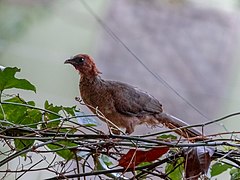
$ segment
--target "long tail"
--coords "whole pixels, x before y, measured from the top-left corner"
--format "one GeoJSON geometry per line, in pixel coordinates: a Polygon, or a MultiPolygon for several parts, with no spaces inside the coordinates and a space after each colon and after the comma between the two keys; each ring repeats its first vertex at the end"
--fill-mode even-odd
{"type": "Polygon", "coordinates": [[[184,138],[189,138],[193,137],[202,136],[202,133],[193,128],[188,128],[178,129],[175,128],[180,128],[185,126],[189,126],[190,125],[181,120],[173,116],[166,113],[160,113],[162,114],[158,114],[156,117],[160,123],[164,125],[170,129],[177,129],[175,130],[173,131],[175,132],[181,136],[186,137],[184,138]]]}

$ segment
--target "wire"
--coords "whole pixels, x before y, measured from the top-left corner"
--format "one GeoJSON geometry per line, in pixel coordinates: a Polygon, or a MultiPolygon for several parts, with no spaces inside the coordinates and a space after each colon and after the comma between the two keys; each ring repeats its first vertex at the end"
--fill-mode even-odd
{"type": "Polygon", "coordinates": [[[124,47],[139,63],[152,75],[161,83],[167,88],[171,90],[173,92],[188,105],[201,115],[203,117],[208,120],[210,119],[204,114],[195,106],[189,101],[185,98],[179,93],[161,76],[155,73],[146,65],[144,63],[126,44],[114,33],[111,29],[91,8],[85,1],[86,0],[81,0],[82,4],[101,26],[110,36],[124,47]]]}

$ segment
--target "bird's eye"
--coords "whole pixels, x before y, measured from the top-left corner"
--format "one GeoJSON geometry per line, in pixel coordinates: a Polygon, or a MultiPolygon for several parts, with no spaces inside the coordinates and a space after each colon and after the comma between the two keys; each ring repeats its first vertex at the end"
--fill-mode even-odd
{"type": "Polygon", "coordinates": [[[78,63],[83,63],[85,60],[86,59],[82,57],[78,57],[77,60],[78,63]]]}

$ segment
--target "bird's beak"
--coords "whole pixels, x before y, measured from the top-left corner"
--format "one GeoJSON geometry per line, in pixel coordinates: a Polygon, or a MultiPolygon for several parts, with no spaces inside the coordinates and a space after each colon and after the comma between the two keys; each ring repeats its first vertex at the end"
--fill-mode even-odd
{"type": "Polygon", "coordinates": [[[68,59],[63,63],[66,64],[72,64],[72,66],[75,62],[74,63],[73,59],[68,59]]]}

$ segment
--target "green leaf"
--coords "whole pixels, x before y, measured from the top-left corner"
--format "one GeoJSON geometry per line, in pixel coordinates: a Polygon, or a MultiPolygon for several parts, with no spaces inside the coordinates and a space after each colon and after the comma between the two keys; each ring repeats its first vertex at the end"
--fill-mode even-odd
{"type": "Polygon", "coordinates": [[[217,176],[218,175],[222,173],[228,169],[233,167],[232,166],[224,163],[215,163],[211,168],[211,177],[217,176]]]}
{"type": "MultiPolygon", "coordinates": [[[[7,104],[2,104],[3,109],[6,116],[6,119],[10,122],[17,124],[25,125],[37,123],[41,121],[42,119],[42,115],[40,111],[38,110],[27,107],[26,105],[32,105],[36,104],[32,101],[28,102],[25,101],[21,98],[17,96],[4,101],[7,102],[11,104],[7,104]],[[16,104],[14,104],[14,103],[18,103],[18,105],[16,104]]],[[[37,124],[33,125],[28,126],[30,127],[35,128],[37,127],[37,124]]],[[[3,117],[3,113],[4,112],[0,111],[0,117],[3,117]]]]}
{"type": "Polygon", "coordinates": [[[100,157],[103,161],[108,167],[114,164],[112,162],[110,159],[107,155],[102,154],[100,157]]]}
{"type": "Polygon", "coordinates": [[[74,158],[75,157],[75,153],[74,155],[73,150],[67,149],[71,147],[76,147],[77,145],[77,144],[70,142],[72,141],[60,141],[56,143],[50,144],[47,145],[48,148],[54,151],[56,151],[57,154],[66,160],[69,160],[74,158]]]}
{"type": "Polygon", "coordinates": [[[46,124],[44,125],[48,128],[51,128],[58,127],[58,126],[60,122],[60,120],[58,120],[51,122],[47,122],[50,120],[57,119],[61,117],[60,112],[64,113],[64,114],[68,113],[68,115],[75,116],[75,113],[80,111],[76,109],[76,106],[68,107],[60,106],[56,106],[51,103],[50,103],[46,100],[44,105],[45,109],[50,111],[54,113],[46,112],[45,115],[45,120],[46,124]]]}
{"type": "MultiPolygon", "coordinates": [[[[45,109],[49,110],[56,113],[59,113],[60,110],[62,110],[62,106],[55,106],[51,103],[50,105],[49,102],[46,100],[44,105],[45,109]]],[[[50,114],[50,118],[52,116],[51,120],[52,119],[54,119],[59,117],[59,116],[52,114],[50,114]]]]}
{"type": "Polygon", "coordinates": [[[176,140],[177,138],[178,137],[171,134],[164,134],[159,136],[158,135],[157,139],[172,140],[176,140]]]}
{"type": "MultiPolygon", "coordinates": [[[[152,164],[151,162],[143,162],[139,164],[138,167],[141,167],[146,166],[152,164]]],[[[142,180],[145,180],[147,176],[147,173],[146,175],[141,177],[142,180]]],[[[139,174],[143,172],[140,170],[135,171],[138,173],[136,174],[139,174]]]]}
{"type": "MultiPolygon", "coordinates": [[[[58,127],[58,126],[60,122],[60,120],[55,121],[51,122],[49,122],[47,121],[55,119],[60,118],[60,115],[53,114],[48,112],[45,113],[45,118],[44,118],[46,122],[46,126],[49,128],[54,127],[58,127]]],[[[55,106],[51,103],[50,105],[49,103],[46,99],[44,106],[45,109],[53,112],[58,114],[60,110],[61,111],[62,110],[62,106],[55,106]]]]}
{"type": "Polygon", "coordinates": [[[67,112],[69,114],[73,116],[75,116],[75,112],[79,112],[76,108],[76,106],[72,106],[74,107],[63,107],[63,110],[67,112]]]}
{"type": "MultiPolygon", "coordinates": [[[[17,124],[26,125],[29,127],[35,128],[37,127],[37,123],[41,121],[41,117],[42,115],[40,111],[38,110],[27,107],[27,105],[31,105],[34,106],[35,104],[33,101],[27,102],[23,99],[17,96],[15,97],[14,97],[4,101],[4,102],[8,102],[10,104],[2,104],[2,107],[4,111],[6,118],[6,120],[12,123],[17,124]]],[[[22,150],[30,147],[34,144],[34,140],[14,139],[14,144],[17,151],[21,151],[22,150]]],[[[24,136],[26,132],[14,130],[12,135],[15,136],[24,136]]],[[[3,113],[4,112],[0,111],[0,117],[3,117],[3,113]]],[[[26,157],[26,154],[21,155],[26,157]]]]}
{"type": "Polygon", "coordinates": [[[234,168],[233,169],[232,168],[230,172],[231,178],[231,180],[239,180],[240,178],[240,169],[234,168]]]}
{"type": "Polygon", "coordinates": [[[35,86],[30,83],[30,82],[25,79],[19,79],[15,77],[16,72],[20,72],[20,69],[16,68],[17,67],[11,68],[13,67],[8,67],[3,70],[0,70],[0,91],[2,91],[6,89],[16,88],[19,89],[30,90],[36,92],[36,90],[35,86]]]}
{"type": "MultiPolygon", "coordinates": [[[[106,161],[105,157],[101,156],[102,157],[96,157],[95,160],[95,167],[96,169],[101,171],[102,170],[111,170],[109,169],[107,164],[111,163],[110,162],[109,160],[106,165],[106,161]]],[[[109,179],[114,179],[123,180],[130,179],[128,178],[123,177],[123,174],[121,173],[107,173],[105,174],[104,175],[110,178],[107,179],[111,178],[109,179]]]]}
{"type": "Polygon", "coordinates": [[[235,150],[238,151],[240,149],[238,147],[224,146],[223,145],[224,151],[231,151],[235,150]]]}
{"type": "Polygon", "coordinates": [[[177,180],[181,180],[183,177],[182,178],[182,173],[184,169],[184,158],[179,158],[177,159],[171,163],[167,163],[166,167],[165,168],[165,173],[169,175],[167,176],[171,179],[177,180]]]}
{"type": "Polygon", "coordinates": [[[152,164],[152,162],[143,162],[139,164],[138,167],[141,167],[152,164]]]}
{"type": "MultiPolygon", "coordinates": [[[[32,146],[33,146],[34,142],[34,140],[28,140],[18,139],[14,139],[14,144],[17,151],[22,151],[20,150],[26,149],[32,146]]],[[[25,154],[21,156],[26,156],[26,154],[25,154]]]]}

